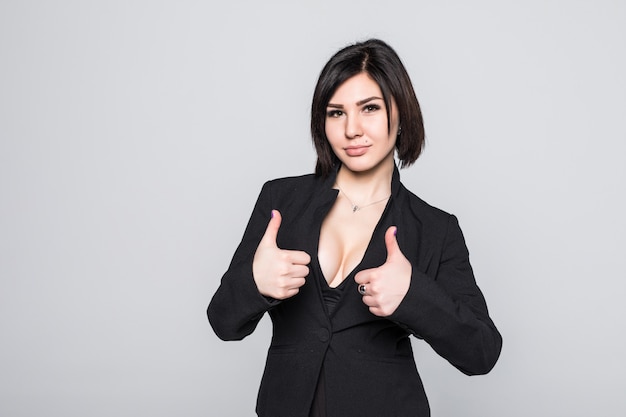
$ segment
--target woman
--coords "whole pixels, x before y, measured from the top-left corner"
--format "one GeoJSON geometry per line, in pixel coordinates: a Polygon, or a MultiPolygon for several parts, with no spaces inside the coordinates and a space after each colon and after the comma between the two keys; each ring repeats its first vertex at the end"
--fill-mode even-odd
{"type": "Polygon", "coordinates": [[[408,75],[395,51],[381,40],[374,39],[348,46],[335,54],[322,70],[313,96],[311,130],[318,157],[315,174],[274,180],[264,184],[242,240],[208,308],[208,316],[215,333],[224,340],[239,340],[252,332],[266,311],[273,321],[273,335],[257,401],[257,415],[274,417],[351,416],[427,416],[431,413],[415,364],[409,334],[425,340],[436,352],[465,374],[485,374],[495,365],[501,349],[501,337],[490,318],[483,297],[474,279],[464,239],[455,217],[428,205],[401,185],[393,154],[404,168],[417,160],[425,140],[420,108],[408,75]]]}

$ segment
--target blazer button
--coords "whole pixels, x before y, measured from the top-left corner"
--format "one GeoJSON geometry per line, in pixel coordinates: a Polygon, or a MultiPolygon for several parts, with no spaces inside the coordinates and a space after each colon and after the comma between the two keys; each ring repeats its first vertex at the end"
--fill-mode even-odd
{"type": "Polygon", "coordinates": [[[317,332],[318,338],[319,340],[324,343],[329,341],[330,337],[330,335],[327,329],[321,329],[317,332]]]}

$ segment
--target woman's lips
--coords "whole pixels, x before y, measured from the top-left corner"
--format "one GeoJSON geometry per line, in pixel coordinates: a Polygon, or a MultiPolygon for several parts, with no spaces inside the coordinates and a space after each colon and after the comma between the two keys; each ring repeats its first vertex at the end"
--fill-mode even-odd
{"type": "Polygon", "coordinates": [[[353,157],[360,156],[364,155],[368,150],[370,146],[352,146],[345,148],[345,151],[348,155],[349,156],[353,157]]]}

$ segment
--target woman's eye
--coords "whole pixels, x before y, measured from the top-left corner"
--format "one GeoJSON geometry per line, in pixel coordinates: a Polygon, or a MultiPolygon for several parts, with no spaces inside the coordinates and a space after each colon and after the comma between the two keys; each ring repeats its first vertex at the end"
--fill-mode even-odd
{"type": "Polygon", "coordinates": [[[339,117],[343,115],[343,112],[340,110],[329,110],[327,113],[327,117],[331,118],[335,118],[339,117]]]}
{"type": "Polygon", "coordinates": [[[373,104],[369,104],[365,106],[364,109],[365,112],[372,112],[376,111],[380,109],[380,106],[378,105],[373,104]]]}

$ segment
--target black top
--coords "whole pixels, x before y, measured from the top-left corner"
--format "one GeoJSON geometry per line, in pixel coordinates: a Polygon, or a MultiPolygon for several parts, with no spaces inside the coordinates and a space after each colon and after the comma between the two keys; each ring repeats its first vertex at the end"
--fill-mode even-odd
{"type": "MultiPolygon", "coordinates": [[[[339,286],[335,287],[330,287],[327,282],[325,278],[321,273],[317,276],[314,276],[313,279],[319,280],[321,286],[322,294],[327,310],[329,316],[332,316],[335,310],[335,309],[341,298],[342,293],[347,284],[346,283],[348,278],[341,282],[339,286]]],[[[319,270],[319,266],[315,269],[319,270]]]]}

